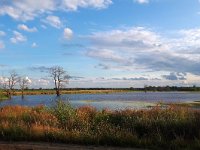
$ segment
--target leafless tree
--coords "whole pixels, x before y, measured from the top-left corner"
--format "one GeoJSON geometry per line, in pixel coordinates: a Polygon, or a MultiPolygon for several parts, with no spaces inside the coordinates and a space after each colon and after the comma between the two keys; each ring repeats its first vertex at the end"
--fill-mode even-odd
{"type": "Polygon", "coordinates": [[[27,87],[28,88],[29,83],[29,79],[26,77],[20,77],[19,82],[19,86],[21,90],[21,92],[22,100],[24,97],[24,91],[27,87]]]}
{"type": "Polygon", "coordinates": [[[11,96],[14,92],[14,88],[17,83],[19,82],[19,78],[18,74],[14,71],[10,72],[10,73],[9,77],[4,77],[3,88],[6,93],[6,94],[10,99],[11,97],[11,96]]]}
{"type": "Polygon", "coordinates": [[[51,67],[49,72],[51,77],[53,78],[56,92],[56,95],[59,96],[62,94],[60,92],[61,88],[62,88],[68,83],[69,79],[69,77],[66,72],[63,68],[64,67],[57,66],[53,66],[55,67],[51,67]]]}

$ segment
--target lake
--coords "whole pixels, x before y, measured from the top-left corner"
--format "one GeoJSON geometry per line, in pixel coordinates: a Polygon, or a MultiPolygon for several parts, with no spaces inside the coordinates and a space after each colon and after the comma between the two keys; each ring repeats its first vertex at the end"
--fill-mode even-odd
{"type": "MultiPolygon", "coordinates": [[[[99,94],[66,94],[61,96],[61,99],[70,103],[75,107],[77,107],[85,105],[90,105],[95,107],[99,109],[106,108],[113,109],[134,108],[138,109],[152,107],[150,106],[154,106],[159,102],[189,102],[196,101],[200,100],[200,93],[198,92],[146,92],[148,93],[142,92],[128,92],[126,93],[121,93],[99,94]]],[[[21,96],[13,96],[11,100],[4,101],[0,103],[0,106],[12,105],[33,106],[42,105],[49,106],[53,105],[58,98],[54,95],[28,95],[23,99],[21,99],[21,96]]]]}

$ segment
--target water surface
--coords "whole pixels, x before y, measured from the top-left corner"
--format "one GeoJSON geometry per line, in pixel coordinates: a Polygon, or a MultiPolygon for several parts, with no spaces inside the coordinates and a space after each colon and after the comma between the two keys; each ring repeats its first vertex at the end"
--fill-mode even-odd
{"type": "MultiPolygon", "coordinates": [[[[146,108],[150,106],[154,106],[159,102],[183,102],[196,101],[200,100],[200,93],[196,92],[146,92],[148,93],[142,92],[129,92],[125,93],[121,93],[99,94],[66,94],[61,96],[62,100],[70,102],[73,106],[77,107],[85,105],[89,105],[94,106],[101,109],[102,108],[118,109],[127,108],[146,108]]],[[[29,95],[22,99],[21,100],[21,96],[13,96],[11,100],[4,101],[0,103],[0,106],[11,105],[33,106],[42,105],[50,106],[53,105],[58,98],[56,95],[29,95]]]]}

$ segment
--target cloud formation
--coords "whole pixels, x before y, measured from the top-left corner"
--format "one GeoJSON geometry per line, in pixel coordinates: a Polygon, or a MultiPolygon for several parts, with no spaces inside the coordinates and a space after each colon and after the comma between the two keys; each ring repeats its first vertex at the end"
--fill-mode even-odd
{"type": "Polygon", "coordinates": [[[136,2],[142,4],[149,3],[149,0],[133,0],[136,2]]]}
{"type": "Polygon", "coordinates": [[[103,49],[99,50],[88,50],[86,54],[87,56],[91,57],[105,61],[118,62],[123,62],[124,60],[124,58],[119,55],[113,51],[112,51],[108,49],[103,49]]]}
{"type": "Polygon", "coordinates": [[[162,45],[162,40],[160,35],[154,32],[147,28],[141,27],[131,27],[133,28],[119,29],[109,31],[93,33],[92,35],[88,36],[88,37],[94,45],[99,47],[102,48],[115,48],[128,51],[142,51],[161,50],[166,48],[164,47],[166,46],[162,45]]]}
{"type": "Polygon", "coordinates": [[[186,80],[186,76],[185,78],[186,74],[184,73],[178,73],[172,72],[168,75],[162,75],[163,78],[169,80],[186,80]]]}
{"type": "Polygon", "coordinates": [[[62,27],[62,23],[59,17],[57,16],[50,15],[46,17],[47,18],[43,20],[43,22],[52,26],[53,27],[57,28],[58,29],[62,27]]]}
{"type": "Polygon", "coordinates": [[[23,42],[27,41],[27,38],[19,32],[15,31],[13,31],[13,37],[11,38],[10,39],[11,42],[14,43],[23,42]]]}
{"type": "Polygon", "coordinates": [[[112,5],[112,0],[78,0],[74,1],[68,0],[64,0],[62,1],[63,7],[63,9],[74,11],[75,11],[79,8],[77,7],[84,7],[82,8],[91,7],[95,8],[100,9],[108,7],[111,3],[112,5]]]}
{"type": "Polygon", "coordinates": [[[0,0],[0,15],[7,15],[16,20],[26,21],[31,20],[32,20],[42,14],[46,14],[50,12],[57,11],[75,11],[80,7],[85,8],[90,7],[100,9],[108,7],[113,2],[110,0],[72,0],[47,0],[43,1],[39,0],[23,0],[17,1],[19,0],[11,1],[6,1],[2,0],[1,2],[0,0]]]}
{"type": "Polygon", "coordinates": [[[133,27],[129,28],[126,28],[108,31],[102,32],[98,32],[86,37],[90,40],[92,44],[86,52],[86,56],[99,60],[101,65],[97,65],[103,69],[111,69],[120,68],[123,70],[136,70],[136,69],[148,71],[159,71],[176,72],[191,73],[196,75],[200,75],[200,52],[199,54],[200,46],[200,29],[181,30],[176,33],[178,35],[176,38],[172,37],[168,37],[144,27],[133,27]]]}
{"type": "Polygon", "coordinates": [[[68,39],[67,40],[71,39],[73,35],[73,31],[69,28],[65,28],[63,34],[64,39],[68,39]]]}
{"type": "Polygon", "coordinates": [[[123,80],[128,81],[126,80],[133,81],[141,81],[148,80],[148,78],[142,77],[138,77],[130,78],[124,77],[122,78],[112,78],[112,80],[123,80]]]}
{"type": "Polygon", "coordinates": [[[19,30],[21,30],[29,32],[37,32],[37,28],[36,27],[30,28],[24,24],[19,24],[18,27],[19,30]]]}

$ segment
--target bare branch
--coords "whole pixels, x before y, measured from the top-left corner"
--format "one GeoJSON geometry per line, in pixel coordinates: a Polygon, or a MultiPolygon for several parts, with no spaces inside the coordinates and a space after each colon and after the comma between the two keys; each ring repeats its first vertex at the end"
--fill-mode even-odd
{"type": "Polygon", "coordinates": [[[29,81],[27,77],[20,77],[19,81],[19,85],[22,93],[22,98],[24,98],[24,91],[27,87],[28,89],[29,81]]]}
{"type": "Polygon", "coordinates": [[[51,67],[49,72],[51,77],[53,78],[56,92],[57,96],[60,96],[60,89],[64,87],[68,82],[69,81],[69,77],[66,72],[62,67],[58,66],[53,66],[55,67],[51,67]]]}
{"type": "Polygon", "coordinates": [[[11,96],[14,92],[14,88],[19,81],[19,77],[17,73],[15,71],[11,71],[13,72],[10,72],[10,76],[8,77],[4,77],[3,80],[3,88],[5,92],[6,92],[8,97],[11,98],[11,96]]]}

